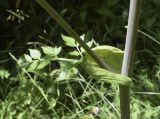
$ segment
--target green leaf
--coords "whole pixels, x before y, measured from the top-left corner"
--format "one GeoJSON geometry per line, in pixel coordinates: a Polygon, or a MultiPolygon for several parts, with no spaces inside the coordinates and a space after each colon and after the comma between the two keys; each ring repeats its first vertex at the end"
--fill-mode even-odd
{"type": "MultiPolygon", "coordinates": [[[[106,64],[110,67],[111,67],[112,71],[118,73],[120,73],[122,64],[124,51],[121,50],[117,48],[111,46],[105,45],[101,46],[98,46],[94,48],[92,48],[93,51],[103,60],[104,60],[106,64]]],[[[82,51],[85,55],[85,58],[90,62],[96,63],[84,50],[82,51]]]]}
{"type": "Polygon", "coordinates": [[[57,103],[57,99],[53,98],[51,98],[50,105],[52,105],[52,107],[55,107],[57,103]]]}
{"type": "Polygon", "coordinates": [[[54,54],[54,49],[52,47],[46,46],[45,47],[41,47],[44,53],[47,54],[54,54]]]}
{"type": "Polygon", "coordinates": [[[95,79],[99,81],[111,83],[111,84],[126,85],[130,83],[131,83],[131,79],[128,77],[122,75],[117,73],[120,73],[122,64],[123,56],[124,52],[121,50],[117,48],[111,46],[105,45],[101,46],[98,46],[91,49],[103,60],[104,60],[107,65],[110,66],[113,72],[111,72],[105,69],[99,67],[99,65],[84,51],[82,51],[84,54],[85,55],[83,63],[81,65],[86,71],[87,72],[95,79]]]}
{"type": "Polygon", "coordinates": [[[111,72],[102,68],[100,68],[94,63],[86,61],[84,61],[81,65],[83,69],[95,79],[98,81],[105,82],[105,83],[109,83],[119,85],[127,85],[131,83],[131,79],[129,77],[123,76],[123,75],[111,72]]]}
{"type": "Polygon", "coordinates": [[[57,56],[53,55],[47,55],[43,57],[44,60],[48,60],[53,61],[57,60],[57,56]]]}
{"type": "Polygon", "coordinates": [[[91,48],[94,43],[94,40],[92,40],[86,43],[88,47],[90,47],[91,48]]]}
{"type": "Polygon", "coordinates": [[[39,64],[39,60],[33,60],[28,67],[27,70],[28,71],[33,72],[31,71],[37,70],[37,68],[39,64]]]}
{"type": "Polygon", "coordinates": [[[43,52],[47,55],[56,55],[54,56],[58,55],[61,51],[61,47],[57,47],[53,48],[48,46],[44,46],[46,47],[42,47],[43,52]]]}
{"type": "Polygon", "coordinates": [[[47,66],[50,62],[50,60],[46,60],[43,59],[39,60],[34,60],[28,65],[27,70],[28,71],[32,72],[33,71],[42,69],[47,66]]]}
{"type": "Polygon", "coordinates": [[[75,77],[78,72],[78,69],[74,66],[76,66],[76,62],[78,61],[74,60],[76,61],[64,61],[62,62],[61,60],[60,65],[60,67],[61,71],[58,78],[57,77],[56,81],[60,81],[70,79],[75,77]]]}
{"type": "Polygon", "coordinates": [[[9,78],[10,74],[7,70],[3,69],[0,69],[0,78],[2,79],[4,79],[7,78],[5,79],[9,78]]]}
{"type": "Polygon", "coordinates": [[[24,54],[24,57],[26,61],[31,62],[32,62],[32,57],[28,56],[30,55],[24,54]]]}
{"type": "Polygon", "coordinates": [[[81,117],[79,118],[82,119],[95,119],[92,114],[87,114],[81,117]]]}
{"type": "Polygon", "coordinates": [[[47,66],[50,62],[49,60],[40,60],[39,65],[38,64],[37,69],[42,69],[47,66]]]}
{"type": "Polygon", "coordinates": [[[69,52],[69,55],[76,56],[80,56],[80,53],[76,51],[71,51],[73,52],[69,52]]]}
{"type": "Polygon", "coordinates": [[[27,115],[26,111],[22,111],[24,112],[19,113],[17,119],[23,119],[27,117],[27,115]]]}
{"type": "Polygon", "coordinates": [[[60,47],[55,47],[53,50],[56,57],[61,51],[63,49],[60,47]]]}
{"type": "Polygon", "coordinates": [[[63,35],[61,35],[63,40],[64,40],[66,45],[70,47],[76,47],[76,43],[74,38],[67,36],[66,36],[62,34],[63,35]]]}
{"type": "Polygon", "coordinates": [[[30,53],[30,56],[34,59],[40,59],[41,55],[41,54],[38,50],[34,49],[29,49],[30,53]]]}

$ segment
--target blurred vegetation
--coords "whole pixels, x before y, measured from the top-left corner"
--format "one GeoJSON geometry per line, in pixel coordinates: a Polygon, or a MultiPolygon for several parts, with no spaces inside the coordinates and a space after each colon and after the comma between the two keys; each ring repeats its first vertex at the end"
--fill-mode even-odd
{"type": "MultiPolygon", "coordinates": [[[[118,87],[106,84],[97,83],[89,76],[69,62],[49,61],[46,58],[44,65],[41,70],[26,73],[22,68],[18,66],[14,59],[8,54],[11,53],[18,59],[24,55],[29,53],[29,49],[36,49],[41,52],[42,52],[41,46],[61,47],[62,49],[59,55],[60,57],[71,58],[68,53],[74,49],[67,47],[61,37],[61,34],[66,34],[64,30],[33,0],[0,0],[0,51],[0,111],[0,118],[4,119],[13,118],[23,119],[32,118],[36,119],[45,118],[57,118],[66,119],[70,117],[71,119],[80,118],[85,119],[100,118],[102,119],[106,117],[115,118],[119,118],[118,103],[118,87]],[[62,71],[68,74],[68,79],[76,79],[75,81],[65,80],[58,82],[54,81],[62,71]],[[98,116],[93,115],[89,113],[89,109],[96,106],[100,107],[102,111],[98,116]]],[[[159,102],[160,98],[159,94],[160,82],[160,61],[159,63],[160,55],[159,51],[160,47],[160,16],[159,12],[160,4],[159,0],[147,0],[142,2],[139,30],[143,32],[138,32],[134,66],[132,90],[131,98],[132,110],[131,110],[133,119],[143,118],[146,119],[156,119],[160,117],[159,106],[159,102]]],[[[94,38],[95,42],[101,45],[103,44],[110,45],[123,49],[125,41],[127,20],[128,16],[129,1],[123,0],[53,0],[47,0],[58,12],[75,30],[80,36],[84,34],[88,38],[86,42],[87,42],[94,38]]]]}

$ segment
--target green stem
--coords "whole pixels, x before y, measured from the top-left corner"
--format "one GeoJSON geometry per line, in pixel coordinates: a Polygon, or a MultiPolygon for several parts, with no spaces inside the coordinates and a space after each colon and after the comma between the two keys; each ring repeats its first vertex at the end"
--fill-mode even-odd
{"type": "Polygon", "coordinates": [[[64,19],[63,21],[63,19],[50,5],[44,0],[35,0],[41,7],[45,9],[52,18],[65,30],[69,35],[75,39],[88,54],[97,62],[98,65],[99,63],[99,66],[108,70],[112,71],[110,66],[109,66],[94,53],[85,43],[79,36],[70,26],[67,22],[66,23],[64,19]]]}
{"type": "MultiPolygon", "coordinates": [[[[142,0],[131,0],[130,3],[130,7],[128,23],[127,35],[126,39],[125,50],[123,61],[122,69],[121,74],[126,76],[130,76],[132,73],[132,66],[134,53],[136,41],[136,37],[139,21],[139,16],[141,4],[142,0]]],[[[121,115],[121,119],[130,119],[130,85],[125,85],[127,86],[120,86],[120,101],[121,115]]]]}

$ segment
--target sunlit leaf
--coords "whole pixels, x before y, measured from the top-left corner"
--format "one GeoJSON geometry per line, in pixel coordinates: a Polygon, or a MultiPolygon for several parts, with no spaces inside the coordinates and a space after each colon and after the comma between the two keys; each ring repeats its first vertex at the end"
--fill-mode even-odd
{"type": "Polygon", "coordinates": [[[41,47],[44,53],[47,54],[54,54],[54,50],[53,47],[45,46],[43,47],[41,47]]]}
{"type": "Polygon", "coordinates": [[[85,61],[85,62],[81,64],[82,68],[84,68],[85,71],[89,74],[95,79],[98,81],[105,82],[105,83],[109,83],[119,85],[127,85],[131,83],[131,79],[128,77],[124,76],[120,74],[114,73],[99,67],[93,63],[85,61]]]}
{"type": "Polygon", "coordinates": [[[53,98],[51,98],[50,105],[51,103],[52,107],[55,107],[57,103],[57,100],[53,98]]]}
{"type": "Polygon", "coordinates": [[[42,69],[47,66],[50,62],[49,60],[41,60],[38,65],[37,68],[38,69],[42,69]]]}
{"type": "Polygon", "coordinates": [[[7,70],[4,69],[0,69],[0,78],[2,79],[7,78],[5,79],[9,78],[10,74],[7,70]]]}
{"type": "MultiPolygon", "coordinates": [[[[94,48],[91,49],[94,51],[103,61],[104,59],[104,61],[112,70],[113,71],[117,73],[120,73],[122,64],[123,57],[124,51],[121,50],[117,48],[111,46],[105,45],[101,46],[98,46],[94,48]]],[[[90,62],[94,62],[95,64],[95,62],[83,49],[82,51],[85,55],[86,59],[90,61],[90,62]]]]}
{"type": "Polygon", "coordinates": [[[26,118],[27,113],[25,112],[27,111],[22,111],[24,112],[19,113],[17,119],[22,119],[26,118]]]}
{"type": "Polygon", "coordinates": [[[56,47],[52,50],[54,51],[54,55],[56,56],[61,52],[62,48],[60,47],[56,47]]]}
{"type": "Polygon", "coordinates": [[[30,55],[24,54],[24,57],[26,61],[31,62],[32,62],[32,57],[28,56],[30,55]]]}
{"type": "Polygon", "coordinates": [[[67,36],[66,36],[62,34],[63,35],[61,35],[63,40],[64,40],[66,45],[72,47],[76,47],[76,43],[74,38],[67,36]]]}
{"type": "Polygon", "coordinates": [[[34,59],[40,59],[41,55],[41,54],[38,50],[34,49],[29,49],[30,53],[30,56],[34,59]]]}
{"type": "Polygon", "coordinates": [[[80,53],[76,51],[71,51],[73,52],[69,52],[69,55],[75,56],[79,56],[80,54],[80,53]]]}
{"type": "Polygon", "coordinates": [[[61,47],[57,47],[53,48],[54,47],[44,46],[46,47],[42,47],[43,52],[47,55],[55,55],[55,56],[59,54],[61,51],[61,47]]]}
{"type": "Polygon", "coordinates": [[[36,70],[40,62],[38,61],[40,60],[33,60],[33,62],[31,62],[27,69],[28,71],[32,71],[36,70]]]}
{"type": "Polygon", "coordinates": [[[64,62],[60,62],[60,67],[61,71],[59,75],[59,76],[56,81],[59,81],[73,78],[78,72],[78,69],[74,66],[77,64],[75,64],[73,60],[73,62],[69,62],[63,61],[64,62]]]}

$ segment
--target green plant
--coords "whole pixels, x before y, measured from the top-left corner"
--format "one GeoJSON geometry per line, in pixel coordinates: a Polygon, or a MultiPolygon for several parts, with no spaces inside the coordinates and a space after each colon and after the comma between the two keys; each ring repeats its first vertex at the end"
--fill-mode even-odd
{"type": "MultiPolygon", "coordinates": [[[[84,118],[107,118],[120,119],[118,87],[101,81],[97,81],[80,67],[79,68],[81,54],[76,50],[80,50],[78,45],[72,42],[71,45],[76,47],[67,47],[61,37],[60,33],[66,34],[58,24],[51,20],[50,16],[45,13],[34,0],[21,1],[17,8],[17,1],[7,0],[0,0],[0,21],[1,25],[0,34],[1,41],[0,46],[0,111],[0,118],[4,119],[13,118],[26,119],[24,118],[35,119],[52,118],[56,119],[60,118],[64,119],[69,118],[75,119],[84,118]],[[52,61],[52,58],[44,53],[42,47],[44,47],[52,51],[58,48],[61,52],[57,55],[59,59],[52,61]],[[40,59],[36,56],[39,59],[33,59],[30,54],[30,51],[34,52],[39,52],[41,54],[40,59]],[[100,112],[96,115],[90,112],[95,108],[100,109],[100,112]],[[23,17],[25,17],[24,21],[19,22],[19,18],[23,17]],[[14,54],[13,58],[8,55],[8,52],[14,54]],[[18,60],[21,65],[16,64],[18,60]]],[[[160,118],[159,111],[159,102],[160,98],[159,93],[159,47],[159,3],[157,0],[151,1],[144,1],[142,5],[139,30],[134,62],[133,75],[131,87],[131,118],[135,119],[139,118],[156,119],[160,118]]],[[[92,0],[73,0],[69,1],[63,0],[47,0],[70,25],[74,28],[77,33],[81,35],[85,33],[84,38],[89,45],[95,47],[103,45],[111,45],[122,49],[124,48],[125,34],[125,28],[123,28],[127,23],[129,1],[121,0],[102,0],[98,1],[92,0]]]]}

